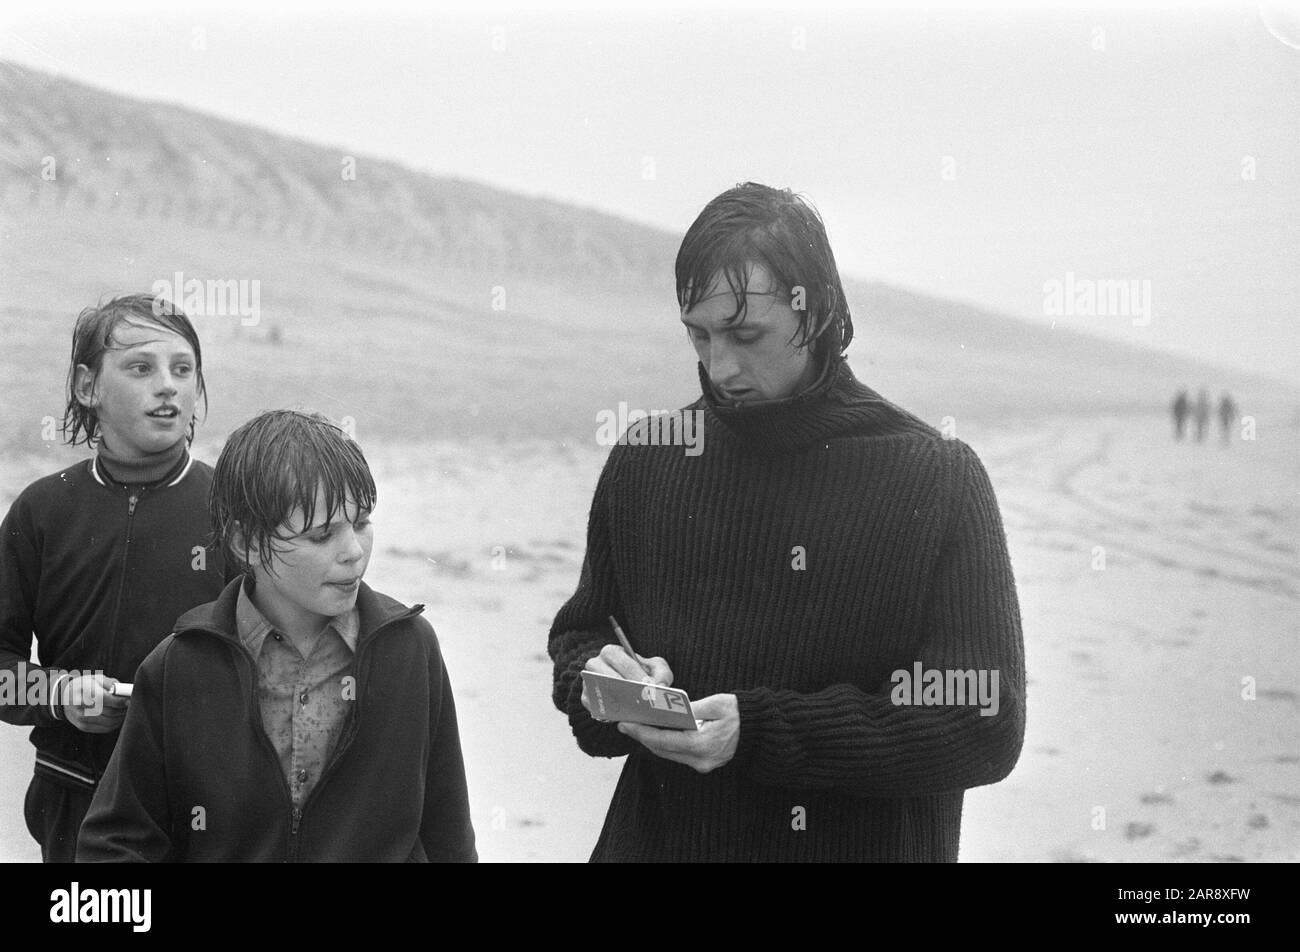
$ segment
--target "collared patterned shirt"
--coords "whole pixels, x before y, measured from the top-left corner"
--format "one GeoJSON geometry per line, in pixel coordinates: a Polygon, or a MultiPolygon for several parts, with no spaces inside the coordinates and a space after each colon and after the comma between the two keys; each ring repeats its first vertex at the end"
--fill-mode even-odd
{"type": "Polygon", "coordinates": [[[248,597],[246,583],[240,589],[235,615],[240,638],[257,662],[258,695],[263,727],[277,754],[296,809],[301,809],[324,769],[340,735],[355,694],[355,681],[350,679],[358,636],[359,616],[356,608],[331,620],[318,637],[306,658],[287,635],[275,629],[248,597]]]}

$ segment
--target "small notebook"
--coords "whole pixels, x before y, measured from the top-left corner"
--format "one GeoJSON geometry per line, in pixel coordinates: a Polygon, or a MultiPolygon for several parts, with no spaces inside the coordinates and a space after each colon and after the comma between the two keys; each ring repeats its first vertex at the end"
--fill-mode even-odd
{"type": "Polygon", "coordinates": [[[698,729],[699,723],[694,716],[687,692],[680,689],[583,671],[581,675],[587,688],[588,696],[592,703],[592,717],[605,721],[627,721],[656,727],[694,731],[698,729]]]}

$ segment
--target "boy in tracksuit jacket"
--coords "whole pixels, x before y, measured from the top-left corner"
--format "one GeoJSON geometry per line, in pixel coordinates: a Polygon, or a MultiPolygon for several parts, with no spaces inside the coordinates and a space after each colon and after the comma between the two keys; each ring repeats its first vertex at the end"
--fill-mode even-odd
{"type": "Polygon", "coordinates": [[[36,749],[35,772],[25,799],[25,820],[46,862],[73,860],[78,828],[115,745],[128,700],[108,693],[118,681],[130,681],[139,662],[171,631],[176,615],[216,596],[226,580],[222,554],[207,550],[211,531],[206,503],[213,470],[189,455],[198,397],[206,398],[199,341],[188,317],[162,298],[132,294],[83,311],[75,324],[63,432],[68,443],[97,447],[97,456],[35,481],[17,496],[0,526],[0,720],[33,728],[30,738],[36,749]],[[30,661],[34,636],[38,662],[30,661]]]}
{"type": "Polygon", "coordinates": [[[228,440],[215,469],[211,507],[213,531],[245,575],[227,586],[216,601],[186,613],[139,669],[122,736],[81,830],[77,861],[473,861],[477,860],[452,691],[434,631],[420,613],[370,589],[363,581],[373,542],[372,513],[376,487],[360,448],[324,417],[293,411],[270,411],[241,426],[228,440]]]}

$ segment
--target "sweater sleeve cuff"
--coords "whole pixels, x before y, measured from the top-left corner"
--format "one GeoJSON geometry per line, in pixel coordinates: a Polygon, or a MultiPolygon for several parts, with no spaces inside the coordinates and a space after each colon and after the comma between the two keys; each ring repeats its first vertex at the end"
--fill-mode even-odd
{"type": "Polygon", "coordinates": [[[581,703],[583,684],[580,673],[588,659],[583,658],[570,666],[572,681],[569,685],[565,707],[571,728],[581,750],[590,755],[612,758],[629,754],[637,747],[637,742],[621,733],[616,724],[595,720],[581,703]]]}
{"type": "Polygon", "coordinates": [[[758,756],[768,724],[772,708],[771,692],[761,688],[736,691],[739,725],[739,739],[734,760],[738,766],[747,766],[752,764],[758,756]]]}

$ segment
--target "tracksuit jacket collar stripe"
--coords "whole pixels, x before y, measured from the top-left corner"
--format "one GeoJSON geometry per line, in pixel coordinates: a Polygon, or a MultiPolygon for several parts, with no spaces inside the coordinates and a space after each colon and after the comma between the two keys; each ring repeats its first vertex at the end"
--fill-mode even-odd
{"type": "MultiPolygon", "coordinates": [[[[190,472],[194,462],[193,456],[186,451],[184,464],[177,475],[165,484],[166,488],[174,487],[180,483],[190,472]]],[[[93,478],[102,486],[108,486],[99,470],[98,457],[92,457],[90,461],[90,471],[93,478]]]]}

